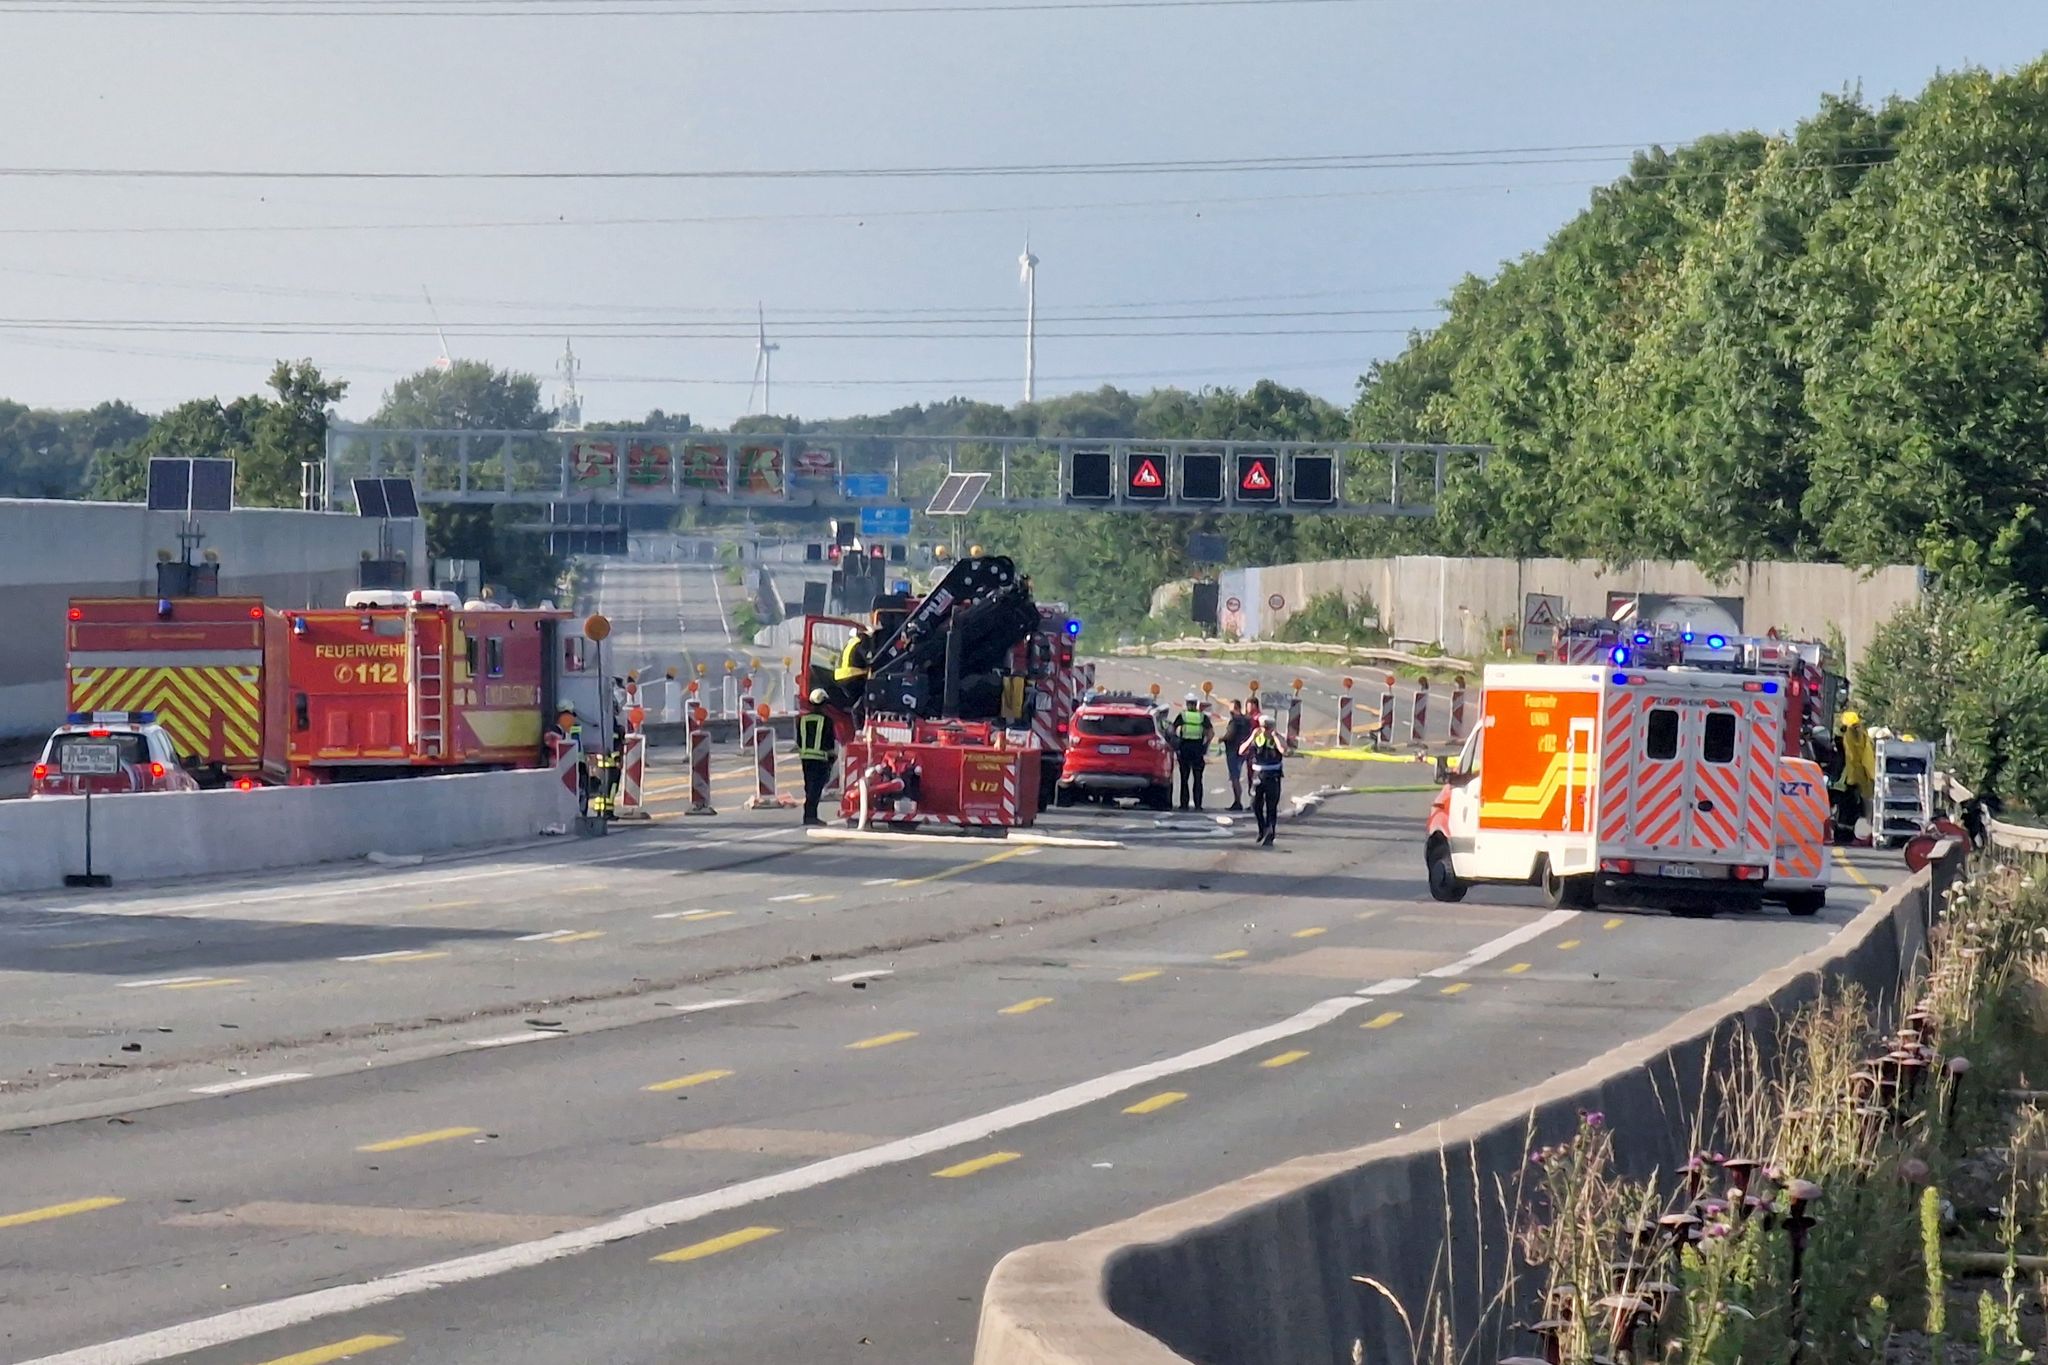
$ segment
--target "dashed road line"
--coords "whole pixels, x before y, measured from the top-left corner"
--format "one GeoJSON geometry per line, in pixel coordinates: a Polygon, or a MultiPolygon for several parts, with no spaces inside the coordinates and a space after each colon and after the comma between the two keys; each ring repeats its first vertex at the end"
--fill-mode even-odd
{"type": "Polygon", "coordinates": [[[667,1093],[691,1088],[730,1077],[735,1073],[728,1069],[711,1069],[647,1085],[641,1088],[646,1092],[657,1093],[667,1093]]]}
{"type": "Polygon", "coordinates": [[[1307,1050],[1289,1050],[1263,1060],[1258,1064],[1265,1069],[1278,1069],[1295,1063],[1311,1055],[1307,1050]]]}
{"type": "Polygon", "coordinates": [[[342,962],[413,962],[449,957],[450,953],[444,950],[392,950],[383,952],[343,956],[335,960],[342,962]]]}
{"type": "Polygon", "coordinates": [[[118,987],[124,989],[138,989],[157,988],[196,983],[210,979],[202,976],[183,976],[179,977],[150,979],[118,983],[118,987]]]}
{"type": "Polygon", "coordinates": [[[1218,953],[1213,955],[1212,960],[1222,962],[1239,960],[1248,956],[1248,950],[1242,949],[1236,949],[1218,953]]]}
{"type": "Polygon", "coordinates": [[[263,1362],[260,1365],[325,1365],[354,1358],[368,1352],[399,1344],[405,1339],[401,1336],[378,1334],[363,1334],[346,1340],[263,1362]]]}
{"type": "Polygon", "coordinates": [[[778,1235],[782,1229],[756,1225],[692,1244],[651,1258],[655,1263],[685,1263],[709,1257],[778,1235]]]}
{"type": "Polygon", "coordinates": [[[997,1013],[1008,1016],[1021,1015],[1054,1003],[1054,997],[1039,996],[1022,1000],[1000,1009],[997,1013]]]}
{"type": "Polygon", "coordinates": [[[711,1011],[746,1004],[747,1000],[740,998],[728,998],[724,999],[670,1006],[675,1013],[690,1014],[711,1011]]]}
{"type": "Polygon", "coordinates": [[[1124,1108],[1122,1112],[1128,1115],[1144,1115],[1153,1113],[1185,1100],[1187,1096],[1186,1092],[1166,1091],[1146,1098],[1124,1108]]]}
{"type": "Polygon", "coordinates": [[[920,877],[899,880],[896,884],[904,887],[917,886],[965,874],[1010,859],[1037,853],[1037,845],[1002,850],[974,862],[963,864],[920,877]]]}
{"type": "Polygon", "coordinates": [[[1290,936],[1297,939],[1305,939],[1320,936],[1327,932],[1327,928],[1318,926],[1294,931],[1290,936]]]}
{"type": "Polygon", "coordinates": [[[450,1127],[418,1133],[358,1146],[355,1150],[362,1153],[385,1153],[438,1143],[476,1135],[483,1130],[475,1127],[450,1127]]]}
{"type": "Polygon", "coordinates": [[[565,1036],[565,1031],[531,1031],[522,1033],[498,1036],[484,1039],[468,1040],[467,1046],[478,1048],[493,1048],[525,1043],[553,1037],[565,1036]]]}
{"type": "Polygon", "coordinates": [[[192,1088],[191,1093],[205,1095],[220,1095],[238,1093],[311,1078],[311,1073],[286,1072],[253,1077],[246,1077],[237,1080],[192,1088]]]}
{"type": "Polygon", "coordinates": [[[1386,1011],[1363,1023],[1361,1027],[1365,1029],[1384,1029],[1404,1017],[1400,1011],[1386,1011]]]}
{"type": "Polygon", "coordinates": [[[845,1045],[845,1050],[869,1050],[902,1042],[919,1036],[915,1031],[894,1031],[864,1039],[845,1045]]]}
{"type": "Polygon", "coordinates": [[[1448,996],[1456,995],[1468,991],[1471,987],[1471,982],[1459,981],[1441,988],[1440,994],[1448,996]]]}
{"type": "Polygon", "coordinates": [[[1556,946],[1559,951],[1568,951],[1573,950],[1581,946],[1581,940],[1575,939],[1568,939],[1560,942],[1556,946]]]}
{"type": "Polygon", "coordinates": [[[848,984],[885,978],[895,975],[892,969],[871,969],[840,974],[829,979],[835,984],[848,984]]]}
{"type": "Polygon", "coordinates": [[[102,1195],[0,1216],[0,1228],[8,1228],[39,1223],[118,1206],[126,1201],[122,1198],[102,1195]]]}
{"type": "Polygon", "coordinates": [[[1163,974],[1163,969],[1146,969],[1128,973],[1116,978],[1120,984],[1132,984],[1142,982],[1156,978],[1163,974]]]}
{"type": "Polygon", "coordinates": [[[1519,962],[1504,968],[1504,974],[1511,975],[1518,975],[1529,971],[1532,964],[1528,962],[1519,962]]]}
{"type": "Polygon", "coordinates": [[[932,1172],[934,1178],[954,1179],[967,1177],[988,1169],[1020,1159],[1021,1154],[1013,1151],[999,1151],[954,1164],[932,1172]]]}
{"type": "Polygon", "coordinates": [[[243,984],[247,984],[247,978],[219,977],[212,977],[163,983],[159,988],[165,990],[187,990],[204,989],[243,984]]]}
{"type": "Polygon", "coordinates": [[[566,933],[543,940],[552,946],[558,946],[588,941],[605,937],[607,932],[600,930],[586,930],[566,933]]]}
{"type": "Polygon", "coordinates": [[[1614,930],[1622,927],[1625,923],[1625,919],[1618,917],[1610,918],[1603,923],[1602,929],[1608,931],[1614,930]]]}

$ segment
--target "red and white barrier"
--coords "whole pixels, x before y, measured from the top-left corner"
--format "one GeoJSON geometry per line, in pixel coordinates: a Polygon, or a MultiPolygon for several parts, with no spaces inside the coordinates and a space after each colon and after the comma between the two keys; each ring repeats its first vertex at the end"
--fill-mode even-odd
{"type": "Polygon", "coordinates": [[[1420,680],[1411,716],[1410,742],[1418,745],[1426,743],[1431,684],[1428,678],[1424,677],[1420,680]]]}
{"type": "Polygon", "coordinates": [[[756,766],[756,793],[746,801],[745,808],[752,809],[789,807],[797,804],[793,798],[779,794],[777,788],[775,754],[777,741],[773,726],[763,719],[752,728],[752,746],[755,752],[756,766]]]}
{"type": "Polygon", "coordinates": [[[694,715],[688,735],[688,747],[691,770],[690,783],[690,805],[685,814],[694,816],[718,814],[711,803],[711,746],[708,733],[704,726],[706,717],[699,708],[694,715]]]}
{"type": "Polygon", "coordinates": [[[1294,691],[1289,698],[1286,728],[1286,742],[1290,751],[1299,747],[1302,724],[1302,699],[1300,691],[1294,691]]]}
{"type": "Polygon", "coordinates": [[[644,733],[630,732],[624,738],[620,760],[618,788],[614,818],[625,820],[645,820],[651,818],[645,807],[646,754],[647,740],[644,733]]]}
{"type": "Polygon", "coordinates": [[[1354,716],[1352,692],[1348,686],[1341,692],[1338,702],[1338,743],[1340,747],[1351,747],[1354,736],[1354,716]]]}
{"type": "Polygon", "coordinates": [[[1461,740],[1466,733],[1467,713],[1467,694],[1466,679],[1462,673],[1454,676],[1451,698],[1450,728],[1450,738],[1454,741],[1461,740]]]}
{"type": "Polygon", "coordinates": [[[738,689],[739,693],[738,702],[739,740],[743,748],[752,744],[756,725],[756,709],[753,695],[754,677],[752,673],[739,674],[738,689]]]}
{"type": "Polygon", "coordinates": [[[1385,678],[1382,691],[1380,695],[1376,720],[1375,742],[1378,747],[1387,748],[1392,746],[1395,721],[1395,676],[1389,673],[1385,678]]]}

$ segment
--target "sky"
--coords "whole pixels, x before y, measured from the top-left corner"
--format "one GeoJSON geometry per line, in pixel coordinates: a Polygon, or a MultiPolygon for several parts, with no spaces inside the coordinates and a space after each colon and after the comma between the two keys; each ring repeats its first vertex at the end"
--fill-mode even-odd
{"type": "Polygon", "coordinates": [[[305,356],[352,383],[341,416],[365,419],[396,377],[449,353],[539,374],[555,397],[558,363],[573,333],[586,419],[633,419],[656,407],[717,427],[752,409],[823,419],[959,395],[1009,404],[1023,395],[1025,320],[1018,259],[1028,237],[1037,265],[1038,396],[1099,386],[1236,386],[1268,376],[1348,405],[1363,371],[1431,322],[1455,281],[1539,247],[1641,148],[1738,128],[1789,129],[1828,91],[1911,94],[1941,68],[2020,65],[2048,46],[2039,0],[1975,0],[1967,6],[1831,0],[1261,0],[1232,4],[1101,0],[0,0],[10,70],[0,106],[0,397],[55,408],[123,398],[146,410],[257,391],[275,358],[305,356]],[[758,389],[758,309],[772,344],[772,395],[758,389]],[[166,173],[289,172],[228,179],[166,173]]]}

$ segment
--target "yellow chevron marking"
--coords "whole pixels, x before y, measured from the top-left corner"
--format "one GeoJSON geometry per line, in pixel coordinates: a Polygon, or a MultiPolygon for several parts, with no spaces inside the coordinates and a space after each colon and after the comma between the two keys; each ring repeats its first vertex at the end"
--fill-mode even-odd
{"type": "Polygon", "coordinates": [[[78,669],[71,674],[73,710],[154,710],[182,753],[201,754],[211,751],[214,723],[218,723],[227,753],[254,757],[260,745],[260,668],[250,665],[202,667],[150,667],[78,669]]]}
{"type": "Polygon", "coordinates": [[[1551,757],[1543,779],[1536,785],[1509,786],[1498,801],[1481,803],[1481,818],[1536,819],[1546,815],[1559,792],[1567,786],[1570,776],[1581,778],[1578,786],[1589,786],[1598,757],[1597,750],[1584,753],[1559,753],[1551,757]]]}

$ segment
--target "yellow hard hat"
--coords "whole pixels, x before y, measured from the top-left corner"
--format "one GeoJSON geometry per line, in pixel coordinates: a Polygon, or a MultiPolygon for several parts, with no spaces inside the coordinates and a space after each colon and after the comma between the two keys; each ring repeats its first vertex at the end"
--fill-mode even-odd
{"type": "Polygon", "coordinates": [[[1853,710],[1847,710],[1842,713],[1841,722],[1844,726],[1861,724],[1861,718],[1859,713],[1853,710]]]}

